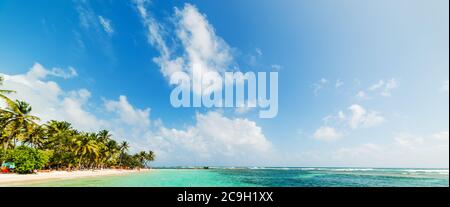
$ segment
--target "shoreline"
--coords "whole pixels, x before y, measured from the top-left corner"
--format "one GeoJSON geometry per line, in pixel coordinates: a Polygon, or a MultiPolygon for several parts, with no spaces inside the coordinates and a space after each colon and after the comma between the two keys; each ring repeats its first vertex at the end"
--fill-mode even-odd
{"type": "Polygon", "coordinates": [[[149,172],[153,169],[130,170],[118,169],[104,169],[102,170],[90,170],[70,171],[72,172],[63,171],[39,172],[35,174],[0,174],[0,187],[4,187],[13,186],[20,184],[24,184],[38,182],[43,182],[55,180],[64,180],[82,178],[97,177],[126,175],[134,173],[138,173],[149,172]]]}

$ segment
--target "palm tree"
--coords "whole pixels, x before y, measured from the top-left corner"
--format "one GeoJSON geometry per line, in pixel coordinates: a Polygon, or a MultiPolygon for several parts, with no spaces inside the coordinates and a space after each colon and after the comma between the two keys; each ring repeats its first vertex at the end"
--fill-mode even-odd
{"type": "Polygon", "coordinates": [[[6,147],[5,146],[10,144],[10,140],[8,134],[8,132],[6,131],[4,126],[7,124],[5,124],[10,118],[11,120],[12,115],[11,113],[7,113],[3,111],[0,111],[0,148],[6,149],[6,147]]]}
{"type": "Polygon", "coordinates": [[[98,144],[100,149],[99,157],[98,160],[97,160],[101,167],[103,168],[104,165],[110,157],[109,154],[110,150],[107,146],[108,143],[111,139],[112,135],[110,134],[108,130],[102,130],[97,133],[98,144]]]}
{"type": "Polygon", "coordinates": [[[155,157],[155,155],[153,151],[150,151],[147,153],[144,151],[140,153],[141,155],[142,157],[143,155],[143,159],[142,162],[141,160],[143,167],[147,167],[148,166],[148,162],[153,161],[154,161],[155,157]]]}
{"type": "MultiPolygon", "coordinates": [[[[8,105],[12,104],[13,102],[12,100],[8,98],[5,94],[15,93],[15,91],[11,90],[0,89],[0,99],[2,99],[7,102],[8,105]]],[[[0,76],[0,86],[3,85],[3,78],[4,77],[0,76]]]]}
{"type": "Polygon", "coordinates": [[[139,167],[144,167],[146,158],[147,157],[147,153],[144,151],[142,151],[137,154],[136,155],[137,158],[141,166],[139,167]]]}
{"type": "Polygon", "coordinates": [[[4,122],[1,129],[6,131],[8,135],[4,141],[3,149],[7,149],[10,141],[13,140],[13,147],[15,147],[17,141],[17,137],[23,133],[28,133],[28,129],[30,129],[29,125],[38,125],[34,122],[40,119],[39,118],[30,114],[32,107],[27,103],[23,101],[16,100],[16,102],[12,105],[8,105],[7,110],[4,110],[4,113],[7,118],[4,122]]]}
{"type": "MultiPolygon", "coordinates": [[[[6,96],[6,94],[15,93],[15,91],[11,90],[0,89],[0,99],[3,99],[6,103],[8,108],[14,108],[16,107],[16,103],[6,96]]],[[[5,115],[9,114],[10,111],[8,109],[4,109],[0,108],[0,113],[1,113],[3,118],[2,119],[0,123],[2,127],[5,123],[6,123],[6,120],[4,118],[5,115]]],[[[4,77],[0,76],[0,86],[3,85],[3,78],[4,77]]]]}
{"type": "Polygon", "coordinates": [[[149,151],[148,153],[144,151],[142,151],[134,155],[135,159],[136,158],[140,165],[140,167],[144,167],[148,166],[147,163],[147,162],[152,161],[155,159],[155,155],[153,151],[149,151]]]}
{"type": "MultiPolygon", "coordinates": [[[[11,114],[9,110],[7,109],[0,108],[0,144],[5,150],[10,143],[10,139],[6,134],[5,130],[4,130],[8,120],[11,118],[11,114]]],[[[14,107],[16,103],[6,96],[6,94],[14,93],[16,91],[10,90],[0,89],[0,99],[3,99],[9,107],[14,107]]],[[[3,85],[3,78],[4,77],[0,76],[0,86],[3,85]]]]}
{"type": "Polygon", "coordinates": [[[95,139],[93,139],[93,134],[85,133],[82,134],[76,137],[75,145],[75,152],[79,157],[79,161],[78,168],[81,169],[82,162],[84,156],[92,156],[97,157],[98,155],[98,151],[99,149],[97,144],[96,143],[95,139]]]}
{"type": "Polygon", "coordinates": [[[45,127],[38,125],[30,125],[31,129],[28,129],[29,133],[24,137],[23,142],[28,144],[33,147],[42,148],[45,142],[47,141],[46,136],[46,131],[45,127]]]}
{"type": "Polygon", "coordinates": [[[154,161],[156,158],[156,156],[154,152],[153,151],[149,151],[147,154],[146,159],[148,161],[154,161]]]}
{"type": "Polygon", "coordinates": [[[63,121],[59,121],[51,120],[46,123],[43,127],[45,127],[47,137],[48,141],[45,143],[44,148],[55,149],[56,153],[69,153],[73,151],[74,143],[75,139],[73,138],[80,133],[73,129],[70,123],[63,121]]]}
{"type": "Polygon", "coordinates": [[[77,156],[75,153],[76,141],[75,137],[80,135],[80,133],[73,129],[70,123],[63,121],[58,121],[52,120],[41,126],[45,129],[47,141],[43,143],[42,149],[53,150],[52,162],[52,166],[57,168],[64,167],[70,170],[72,165],[76,165],[76,160],[77,156]]]}
{"type": "Polygon", "coordinates": [[[106,146],[107,156],[106,162],[111,161],[112,157],[117,154],[118,151],[119,153],[119,147],[116,141],[114,140],[110,140],[106,143],[105,148],[106,146]]]}
{"type": "Polygon", "coordinates": [[[108,130],[101,130],[97,135],[101,142],[106,143],[110,140],[112,136],[109,132],[108,130]]]}
{"type": "Polygon", "coordinates": [[[123,141],[119,146],[120,155],[120,159],[119,166],[122,166],[122,163],[124,155],[126,154],[129,148],[129,143],[127,141],[123,141]]]}

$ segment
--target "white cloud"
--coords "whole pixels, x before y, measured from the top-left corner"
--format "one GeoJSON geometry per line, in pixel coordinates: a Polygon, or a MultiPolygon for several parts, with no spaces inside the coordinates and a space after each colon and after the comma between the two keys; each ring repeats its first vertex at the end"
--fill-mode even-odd
{"type": "MultiPolygon", "coordinates": [[[[63,95],[62,101],[60,106],[55,108],[54,114],[50,117],[42,121],[47,121],[50,119],[62,120],[67,121],[73,124],[77,128],[82,130],[95,131],[107,127],[107,123],[103,120],[99,119],[93,114],[89,111],[88,106],[88,102],[91,95],[89,91],[85,89],[81,89],[77,91],[71,91],[66,94],[68,95],[63,95]]],[[[41,113],[46,113],[44,108],[44,111],[41,113]]],[[[32,106],[34,107],[33,103],[31,102],[32,106]]]]}
{"type": "Polygon", "coordinates": [[[266,159],[272,148],[271,144],[263,134],[261,128],[257,126],[255,122],[245,119],[232,119],[225,117],[220,112],[209,112],[205,114],[197,114],[195,125],[188,126],[186,129],[179,129],[167,128],[162,125],[154,137],[150,139],[150,143],[159,143],[154,147],[159,148],[163,155],[171,155],[176,157],[162,157],[162,159],[168,162],[205,163],[222,162],[221,164],[229,164],[246,162],[255,163],[263,163],[261,159],[266,159]]]}
{"type": "Polygon", "coordinates": [[[324,78],[320,79],[317,83],[313,84],[314,91],[313,89],[313,91],[315,96],[318,96],[319,95],[319,91],[325,87],[328,83],[328,80],[324,78]]]}
{"type": "Polygon", "coordinates": [[[348,107],[349,114],[341,110],[336,114],[329,115],[323,118],[324,126],[323,126],[316,130],[313,136],[315,139],[320,140],[330,141],[337,140],[343,137],[345,133],[338,132],[341,131],[354,130],[362,128],[369,128],[377,126],[381,124],[385,121],[385,118],[381,116],[378,112],[372,110],[368,111],[363,107],[357,104],[355,104],[348,107]]]}
{"type": "Polygon", "coordinates": [[[421,137],[418,137],[410,135],[402,135],[394,138],[395,143],[399,146],[406,148],[411,148],[413,149],[421,145],[423,145],[424,141],[425,140],[421,137]]]}
{"type": "Polygon", "coordinates": [[[116,113],[121,121],[129,125],[134,126],[146,127],[150,127],[150,108],[144,109],[145,110],[138,109],[132,106],[128,101],[126,96],[121,95],[118,101],[108,100],[105,101],[105,106],[108,111],[116,113]]]}
{"type": "Polygon", "coordinates": [[[379,81],[370,87],[369,86],[369,90],[374,91],[379,89],[383,87],[385,84],[384,80],[379,80],[379,81]]]}
{"type": "Polygon", "coordinates": [[[103,126],[103,123],[93,115],[86,111],[88,99],[90,98],[90,92],[85,89],[80,89],[67,92],[61,89],[57,83],[53,81],[47,80],[50,76],[60,77],[65,79],[69,77],[73,77],[76,73],[74,68],[67,74],[59,69],[47,69],[38,63],[35,63],[26,74],[13,75],[1,74],[4,78],[4,87],[7,88],[13,89],[17,92],[9,95],[12,99],[16,99],[23,100],[31,104],[32,108],[33,108],[32,113],[40,117],[42,122],[54,119],[70,121],[72,123],[78,128],[85,130],[95,130],[103,126]]]}
{"type": "Polygon", "coordinates": [[[114,29],[113,28],[110,20],[105,18],[106,17],[100,16],[98,16],[100,24],[101,24],[104,30],[108,35],[112,35],[114,33],[114,29]]]}
{"type": "MultiPolygon", "coordinates": [[[[384,143],[378,143],[370,142],[358,144],[352,144],[342,147],[325,151],[316,149],[308,149],[307,151],[296,153],[289,153],[289,155],[284,157],[284,160],[291,160],[287,164],[292,165],[292,161],[295,165],[326,166],[328,167],[333,166],[340,167],[344,166],[349,167],[360,167],[364,168],[383,167],[392,167],[396,168],[400,167],[407,168],[449,168],[449,149],[448,140],[444,140],[436,139],[435,135],[422,136],[407,134],[402,134],[391,139],[384,143]]],[[[448,170],[443,170],[438,172],[448,176],[448,170]]],[[[436,133],[439,134],[446,134],[444,133],[436,133]]]]}
{"type": "Polygon", "coordinates": [[[230,53],[230,49],[223,39],[217,36],[212,25],[210,25],[205,15],[199,13],[196,7],[189,4],[186,4],[182,10],[176,9],[176,15],[178,22],[177,36],[181,41],[186,52],[190,68],[194,65],[201,65],[207,68],[206,71],[217,71],[222,72],[226,70],[232,58],[230,53]]]}
{"type": "Polygon", "coordinates": [[[392,78],[392,79],[386,81],[384,80],[380,80],[376,83],[373,85],[369,87],[369,91],[378,92],[379,92],[380,95],[388,97],[392,95],[392,90],[396,89],[399,85],[396,79],[392,78]]]}
{"type": "Polygon", "coordinates": [[[141,18],[143,24],[147,30],[147,38],[150,44],[157,48],[162,56],[154,60],[160,63],[161,68],[161,72],[166,76],[168,76],[174,72],[181,71],[183,63],[181,60],[175,61],[177,60],[170,60],[171,56],[171,53],[166,43],[162,34],[162,26],[150,15],[146,9],[146,5],[150,2],[146,0],[134,0],[136,7],[141,18]]]}
{"type": "Polygon", "coordinates": [[[41,65],[39,63],[35,63],[28,73],[27,72],[27,76],[30,78],[36,79],[45,78],[49,76],[59,77],[65,79],[69,79],[75,77],[79,76],[78,75],[77,71],[72,67],[68,67],[67,71],[63,69],[59,68],[46,69],[41,65]]]}
{"type": "Polygon", "coordinates": [[[445,141],[448,142],[449,140],[449,131],[443,131],[438,133],[437,133],[433,135],[434,138],[441,141],[445,141]]]}
{"type": "MultiPolygon", "coordinates": [[[[165,126],[161,120],[157,120],[151,121],[149,117],[143,115],[140,119],[144,122],[151,123],[150,126],[138,125],[129,125],[135,121],[128,121],[123,119],[120,111],[115,112],[110,111],[118,117],[108,121],[108,125],[115,136],[130,141],[134,150],[146,150],[150,149],[156,152],[158,158],[154,164],[166,166],[191,165],[197,166],[210,165],[261,165],[268,162],[271,158],[273,148],[270,142],[263,133],[261,128],[254,122],[247,119],[229,118],[218,112],[208,112],[204,114],[197,114],[193,124],[188,124],[181,128],[165,126]]],[[[121,108],[133,108],[132,114],[143,110],[137,109],[119,98],[119,101],[110,101],[116,103],[123,102],[119,105],[126,105],[121,108]]]]}
{"type": "Polygon", "coordinates": [[[449,167],[449,148],[448,131],[444,131],[430,135],[424,135],[402,134],[398,136],[394,137],[394,141],[395,145],[391,145],[390,152],[385,155],[389,156],[391,160],[390,161],[395,163],[399,166],[404,165],[410,166],[429,167],[449,167]]]}
{"type": "MultiPolygon", "coordinates": [[[[329,152],[321,151],[314,153],[314,157],[304,155],[303,159],[314,159],[314,163],[325,163],[326,166],[369,167],[385,167],[426,168],[435,168],[437,167],[448,168],[449,164],[449,158],[448,131],[444,131],[433,135],[426,135],[424,136],[408,134],[403,134],[396,136],[388,142],[384,144],[374,143],[366,143],[338,148],[329,152]]],[[[443,173],[448,175],[448,171],[443,173]]]]}
{"type": "Polygon", "coordinates": [[[396,80],[394,79],[389,80],[386,84],[386,85],[384,89],[381,93],[381,95],[386,96],[391,96],[391,92],[392,90],[397,88],[398,86],[398,84],[396,80]]]}
{"type": "Polygon", "coordinates": [[[72,67],[69,67],[68,70],[70,71],[64,71],[63,69],[57,68],[53,68],[49,75],[51,75],[64,78],[65,79],[74,78],[72,77],[77,77],[78,75],[77,71],[72,67]]]}
{"type": "Polygon", "coordinates": [[[326,141],[332,141],[340,139],[343,135],[336,130],[335,128],[323,126],[316,130],[313,136],[314,136],[315,139],[326,141]]]}
{"type": "Polygon", "coordinates": [[[9,95],[12,99],[24,100],[32,106],[32,114],[41,118],[41,123],[51,120],[62,120],[67,121],[73,124],[75,128],[88,131],[94,131],[106,128],[113,131],[124,126],[136,125],[137,127],[144,128],[149,127],[149,115],[150,109],[137,109],[129,104],[125,96],[120,96],[118,101],[109,100],[105,100],[104,106],[107,110],[107,116],[112,118],[108,120],[99,118],[99,116],[90,111],[97,110],[91,100],[91,94],[89,90],[85,89],[78,89],[67,91],[61,89],[60,85],[54,81],[46,80],[51,76],[57,76],[52,71],[54,70],[46,69],[37,62],[27,73],[14,75],[1,74],[4,78],[3,88],[13,89],[17,92],[9,95]]]}
{"type": "Polygon", "coordinates": [[[74,40],[77,44],[81,52],[83,52],[87,49],[94,49],[94,48],[86,48],[87,45],[85,44],[83,39],[86,38],[90,39],[90,41],[95,43],[95,48],[100,50],[105,56],[109,58],[112,64],[117,64],[117,59],[115,55],[114,48],[111,41],[111,37],[114,31],[113,26],[110,20],[102,16],[97,15],[94,9],[91,5],[90,1],[81,0],[79,1],[74,1],[76,11],[78,15],[81,31],[74,31],[74,40]]]}
{"type": "Polygon", "coordinates": [[[258,56],[262,56],[263,54],[262,50],[260,48],[256,48],[255,51],[258,55],[258,56]]]}
{"type": "Polygon", "coordinates": [[[79,1],[77,2],[76,3],[76,9],[78,13],[79,20],[80,26],[86,29],[95,28],[97,24],[97,19],[93,10],[90,6],[86,1],[79,1]]]}
{"type": "Polygon", "coordinates": [[[369,128],[377,126],[385,122],[385,117],[381,116],[379,112],[373,110],[367,111],[362,105],[354,104],[347,108],[348,113],[341,110],[336,114],[329,115],[324,118],[323,119],[325,125],[331,125],[336,126],[333,128],[338,128],[355,130],[361,128],[369,128]]]}
{"type": "Polygon", "coordinates": [[[161,56],[153,59],[160,67],[161,72],[165,77],[169,77],[173,73],[179,71],[187,72],[192,74],[192,70],[194,65],[200,66],[202,70],[201,73],[204,74],[208,72],[223,72],[228,69],[233,59],[230,48],[223,39],[216,35],[214,28],[208,21],[205,15],[201,14],[195,6],[186,3],[183,9],[175,8],[174,22],[176,30],[174,40],[182,45],[182,54],[178,56],[171,51],[164,38],[161,25],[156,21],[146,9],[147,1],[143,0],[136,0],[134,1],[143,23],[148,31],[148,37],[150,44],[158,49],[161,56]]]}
{"type": "Polygon", "coordinates": [[[370,99],[366,93],[367,92],[362,91],[359,91],[356,96],[361,99],[368,100],[366,99],[370,99]]]}
{"type": "Polygon", "coordinates": [[[353,105],[349,107],[349,109],[351,111],[351,115],[349,121],[349,126],[353,129],[355,129],[361,127],[367,128],[377,126],[384,122],[385,118],[379,115],[379,113],[375,111],[368,111],[361,106],[356,104],[353,105]]]}
{"type": "Polygon", "coordinates": [[[346,116],[344,112],[343,111],[339,111],[338,114],[339,121],[340,120],[345,120],[346,118],[346,116]]]}
{"type": "Polygon", "coordinates": [[[52,74],[40,64],[35,64],[27,73],[14,75],[0,74],[5,79],[2,88],[13,89],[18,93],[10,94],[11,98],[23,100],[31,104],[33,108],[32,113],[41,118],[41,123],[51,120],[63,120],[72,123],[74,127],[80,130],[95,131],[102,129],[110,130],[116,139],[130,141],[133,151],[142,150],[153,150],[157,152],[159,165],[203,165],[207,164],[250,165],[258,164],[262,165],[271,159],[272,145],[263,133],[262,129],[254,122],[247,119],[229,118],[218,112],[211,112],[196,115],[195,123],[182,128],[166,127],[159,119],[151,121],[149,108],[141,109],[132,105],[125,96],[121,96],[116,100],[104,100],[103,104],[97,105],[92,101],[90,92],[86,89],[80,89],[65,91],[55,82],[46,79],[52,74]]]}

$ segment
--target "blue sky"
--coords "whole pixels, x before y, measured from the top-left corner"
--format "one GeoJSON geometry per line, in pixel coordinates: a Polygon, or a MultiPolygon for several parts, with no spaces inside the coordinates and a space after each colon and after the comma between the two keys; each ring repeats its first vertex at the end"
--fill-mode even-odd
{"type": "Polygon", "coordinates": [[[118,1],[50,1],[0,1],[0,74],[6,78],[3,87],[17,90],[15,97],[32,103],[35,113],[45,120],[55,119],[71,121],[77,128],[87,130],[110,129],[118,139],[130,141],[134,150],[147,149],[155,150],[159,158],[154,165],[233,165],[294,166],[423,167],[448,167],[449,94],[448,90],[449,64],[449,20],[448,0],[424,1],[326,1],[259,1],[255,0],[199,1],[126,0],[118,1]],[[169,98],[172,88],[164,74],[165,67],[154,59],[160,57],[168,64],[178,58],[187,63],[193,62],[188,55],[193,51],[199,53],[208,51],[207,61],[218,61],[229,70],[252,71],[277,71],[279,75],[279,113],[274,119],[260,119],[257,110],[173,108],[169,98]],[[197,42],[179,36],[179,31],[189,31],[207,39],[197,42]],[[227,54],[232,61],[222,62],[218,58],[220,54],[227,54]],[[171,53],[165,58],[162,46],[171,53]]]}

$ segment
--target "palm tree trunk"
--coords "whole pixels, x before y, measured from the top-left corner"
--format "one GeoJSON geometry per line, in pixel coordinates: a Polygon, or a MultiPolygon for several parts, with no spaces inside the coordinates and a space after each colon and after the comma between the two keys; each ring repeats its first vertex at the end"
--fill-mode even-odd
{"type": "Polygon", "coordinates": [[[78,166],[79,170],[81,170],[81,166],[83,154],[82,156],[81,154],[78,166]]]}
{"type": "Polygon", "coordinates": [[[10,140],[5,140],[4,145],[3,143],[3,148],[5,151],[6,154],[7,147],[8,149],[9,141],[10,140]]]}
{"type": "Polygon", "coordinates": [[[119,162],[119,166],[122,167],[122,159],[123,155],[121,153],[120,155],[119,162]]]}
{"type": "Polygon", "coordinates": [[[14,138],[13,141],[13,149],[17,148],[16,147],[17,138],[14,138]]]}
{"type": "MultiPolygon", "coordinates": [[[[5,140],[4,149],[7,150],[9,146],[11,140],[13,139],[14,133],[13,133],[7,138],[9,139],[5,140]]],[[[14,147],[15,149],[15,146],[14,147]]]]}

